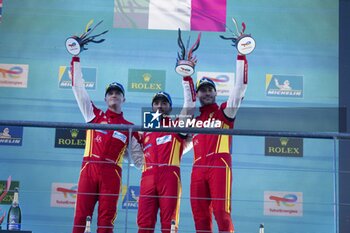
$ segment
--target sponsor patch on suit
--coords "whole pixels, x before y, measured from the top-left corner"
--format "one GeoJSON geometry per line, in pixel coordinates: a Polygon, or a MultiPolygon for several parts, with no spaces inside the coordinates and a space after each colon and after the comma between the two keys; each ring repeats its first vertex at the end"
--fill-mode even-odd
{"type": "Polygon", "coordinates": [[[172,136],[170,135],[164,135],[166,136],[158,137],[156,140],[156,144],[159,145],[167,143],[167,142],[171,142],[172,138],[172,136]]]}

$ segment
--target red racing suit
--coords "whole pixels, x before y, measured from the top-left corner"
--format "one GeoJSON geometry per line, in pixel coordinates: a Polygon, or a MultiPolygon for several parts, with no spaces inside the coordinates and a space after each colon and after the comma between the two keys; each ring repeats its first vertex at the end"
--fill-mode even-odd
{"type": "MultiPolygon", "coordinates": [[[[177,233],[179,220],[180,200],[181,194],[180,163],[181,159],[186,142],[187,135],[175,133],[151,132],[144,132],[141,137],[141,142],[144,154],[144,164],[140,188],[140,194],[137,221],[139,229],[139,233],[153,233],[157,219],[158,208],[160,211],[160,215],[161,229],[162,233],[169,233],[171,228],[171,221],[175,220],[175,228],[177,233]]],[[[195,101],[193,84],[190,76],[183,79],[184,94],[185,98],[183,111],[187,108],[194,107],[195,101]]],[[[169,126],[171,125],[171,118],[164,118],[164,122],[169,126]]]]}
{"type": "MultiPolygon", "coordinates": [[[[228,135],[200,134],[193,135],[194,161],[191,177],[191,184],[190,191],[192,212],[194,217],[196,232],[212,232],[212,215],[213,213],[218,225],[219,232],[234,232],[234,227],[231,218],[231,196],[232,174],[231,170],[232,166],[231,149],[232,137],[228,135]]],[[[236,80],[235,85],[232,89],[228,101],[218,106],[216,103],[200,107],[200,114],[195,121],[205,122],[206,121],[219,123],[211,125],[226,129],[232,129],[234,126],[234,121],[236,113],[246,90],[247,74],[247,62],[244,56],[239,55],[237,59],[236,80]]]]}
{"type": "MultiPolygon", "coordinates": [[[[108,130],[87,130],[86,145],[78,185],[78,191],[75,209],[73,233],[84,233],[86,216],[92,216],[96,202],[99,202],[98,208],[97,233],[112,233],[117,210],[117,203],[120,190],[122,171],[122,162],[124,154],[129,142],[128,131],[108,130]]],[[[86,121],[86,122],[102,124],[127,124],[131,125],[132,123],[124,119],[123,113],[118,114],[109,110],[105,112],[95,107],[91,101],[86,91],[83,83],[79,58],[73,56],[72,63],[72,88],[81,111],[86,121]]],[[[134,144],[139,140],[138,135],[134,134],[132,138],[134,144]]],[[[140,144],[135,144],[134,147],[140,144]]]]}
{"type": "Polygon", "coordinates": [[[154,232],[155,223],[156,224],[158,209],[160,209],[160,217],[162,232],[170,232],[171,225],[171,221],[175,220],[177,226],[179,218],[179,214],[181,191],[180,167],[180,162],[183,150],[185,138],[178,134],[174,133],[147,132],[142,135],[142,145],[144,149],[144,157],[145,164],[143,169],[140,187],[140,195],[137,220],[139,228],[139,233],[145,233],[154,232]]]}

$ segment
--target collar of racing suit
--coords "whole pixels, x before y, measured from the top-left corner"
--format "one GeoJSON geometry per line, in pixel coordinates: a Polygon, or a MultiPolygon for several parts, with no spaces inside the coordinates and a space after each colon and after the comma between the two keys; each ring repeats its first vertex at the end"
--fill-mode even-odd
{"type": "Polygon", "coordinates": [[[123,112],[119,113],[116,113],[108,109],[107,108],[106,115],[110,118],[123,118],[123,112]]]}
{"type": "Polygon", "coordinates": [[[201,109],[199,109],[201,113],[210,112],[212,112],[218,109],[220,107],[216,104],[218,103],[212,103],[214,104],[205,105],[201,107],[199,108],[201,109]]]}

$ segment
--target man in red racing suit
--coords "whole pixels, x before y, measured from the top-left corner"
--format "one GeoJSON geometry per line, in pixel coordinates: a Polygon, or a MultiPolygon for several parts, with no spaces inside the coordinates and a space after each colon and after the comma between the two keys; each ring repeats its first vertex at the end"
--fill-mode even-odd
{"type": "MultiPolygon", "coordinates": [[[[231,187],[232,183],[231,162],[231,146],[232,138],[228,135],[200,134],[193,135],[194,161],[191,177],[191,186],[190,191],[192,212],[194,217],[196,232],[213,232],[212,225],[212,214],[214,214],[218,227],[219,232],[234,232],[234,227],[231,218],[231,187]]],[[[219,106],[216,102],[216,87],[214,82],[207,78],[203,78],[198,81],[196,85],[197,97],[201,103],[200,114],[196,119],[196,127],[203,127],[207,126],[225,129],[233,129],[236,114],[246,90],[247,84],[247,61],[244,55],[238,55],[236,65],[236,78],[235,85],[231,90],[228,100],[219,106]]]]}
{"type": "MultiPolygon", "coordinates": [[[[150,233],[154,232],[154,228],[157,220],[158,209],[160,209],[160,215],[161,229],[162,233],[169,233],[172,226],[173,232],[177,232],[179,220],[179,212],[181,192],[180,165],[181,158],[186,142],[187,135],[183,134],[167,132],[144,132],[141,137],[141,142],[144,153],[144,164],[140,188],[140,195],[137,221],[139,228],[138,233],[150,233]]],[[[154,95],[152,102],[152,110],[160,113],[161,123],[163,127],[171,127],[173,122],[180,121],[184,121],[187,117],[191,118],[187,109],[193,109],[195,105],[195,93],[191,77],[184,77],[183,80],[184,93],[185,97],[184,106],[180,114],[180,118],[175,121],[166,116],[171,111],[172,103],[170,95],[165,92],[159,92],[154,95]]]]}
{"type": "MultiPolygon", "coordinates": [[[[129,141],[128,131],[108,130],[87,130],[86,145],[79,180],[74,219],[73,233],[83,233],[87,216],[92,216],[95,205],[97,201],[99,202],[98,209],[97,233],[112,233],[117,210],[117,203],[120,190],[122,171],[122,159],[128,144],[132,143],[132,149],[136,151],[141,151],[140,145],[136,142],[139,140],[137,133],[132,135],[132,142],[129,141]]],[[[80,109],[86,122],[101,124],[127,124],[131,125],[132,123],[124,119],[121,107],[124,100],[125,91],[122,85],[115,82],[110,84],[107,88],[105,94],[105,101],[108,107],[106,113],[99,109],[92,103],[85,88],[81,70],[80,57],[73,57],[71,63],[72,89],[80,109]]],[[[142,155],[138,155],[139,157],[138,163],[142,163],[142,155]]]]}

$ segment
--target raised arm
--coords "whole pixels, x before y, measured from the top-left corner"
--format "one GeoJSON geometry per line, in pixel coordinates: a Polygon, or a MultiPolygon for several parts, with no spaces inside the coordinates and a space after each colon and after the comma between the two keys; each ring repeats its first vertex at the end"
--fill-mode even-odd
{"type": "Polygon", "coordinates": [[[243,55],[239,55],[237,56],[236,65],[236,77],[234,85],[230,92],[226,107],[223,111],[225,115],[229,118],[234,119],[236,116],[238,109],[240,106],[242,99],[243,99],[247,88],[248,76],[247,71],[248,73],[248,64],[246,58],[247,57],[243,55]]]}
{"type": "Polygon", "coordinates": [[[184,101],[183,107],[181,111],[180,116],[186,116],[192,118],[194,113],[196,102],[196,93],[195,93],[193,81],[191,77],[187,76],[188,77],[183,77],[182,84],[183,87],[184,101]]]}
{"type": "Polygon", "coordinates": [[[75,56],[73,58],[72,56],[71,67],[72,89],[80,110],[86,122],[91,122],[95,117],[94,111],[93,109],[93,105],[87,92],[85,88],[84,81],[82,77],[82,71],[81,69],[80,58],[75,56]]]}
{"type": "MultiPolygon", "coordinates": [[[[182,110],[181,109],[179,120],[184,122],[188,119],[192,119],[195,111],[196,101],[196,93],[194,87],[193,81],[191,77],[187,76],[188,77],[183,77],[182,83],[183,87],[184,98],[184,102],[182,110]]],[[[191,136],[186,133],[179,133],[182,137],[186,137],[186,138],[184,142],[184,147],[183,154],[184,154],[191,150],[193,146],[191,138],[191,136]]]]}

